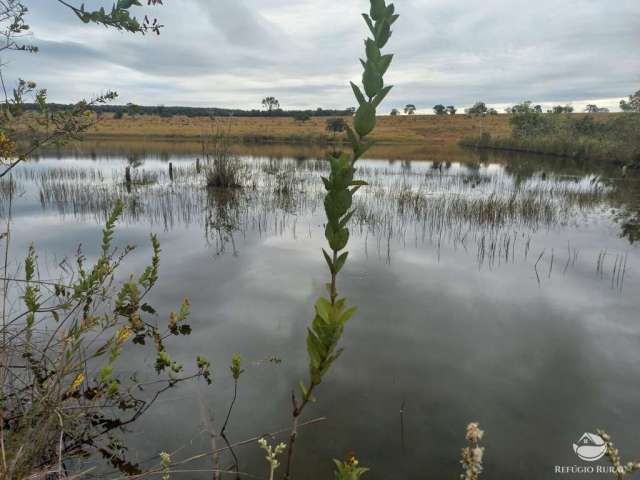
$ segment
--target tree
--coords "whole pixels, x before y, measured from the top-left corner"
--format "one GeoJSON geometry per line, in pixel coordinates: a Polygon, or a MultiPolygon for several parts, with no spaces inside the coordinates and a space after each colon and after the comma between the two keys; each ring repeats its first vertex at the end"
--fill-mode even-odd
{"type": "Polygon", "coordinates": [[[438,115],[444,115],[448,112],[447,111],[445,106],[441,104],[438,104],[433,107],[433,109],[435,114],[438,115]]]}
{"type": "Polygon", "coordinates": [[[397,116],[399,114],[399,110],[397,108],[393,108],[390,113],[391,116],[397,116]]]}
{"type": "Polygon", "coordinates": [[[450,105],[446,107],[447,114],[451,115],[455,115],[457,113],[457,109],[452,105],[450,105]]]}
{"type": "Polygon", "coordinates": [[[330,132],[335,136],[337,133],[341,133],[345,131],[347,124],[343,118],[331,118],[326,121],[326,130],[330,132]]]}
{"type": "Polygon", "coordinates": [[[504,110],[508,113],[515,114],[536,113],[542,113],[542,108],[538,109],[532,106],[534,102],[528,100],[518,104],[514,105],[511,107],[504,110]]]}
{"type": "Polygon", "coordinates": [[[261,103],[262,103],[263,108],[269,112],[280,109],[280,104],[278,100],[274,97],[273,96],[269,96],[264,98],[261,103]]]}
{"type": "Polygon", "coordinates": [[[468,115],[475,116],[483,116],[487,114],[488,113],[488,109],[485,103],[483,102],[476,102],[473,106],[465,110],[468,115]]]}
{"type": "Polygon", "coordinates": [[[566,106],[558,105],[555,106],[550,110],[547,112],[557,114],[567,113],[571,113],[575,110],[572,106],[567,104],[566,106]]]}
{"type": "Polygon", "coordinates": [[[624,99],[620,101],[620,109],[625,112],[629,112],[640,113],[640,89],[633,94],[628,97],[628,101],[624,100],[624,99]]]}
{"type": "Polygon", "coordinates": [[[415,114],[416,109],[415,105],[411,104],[407,104],[404,108],[404,113],[408,115],[412,115],[415,114]]]}
{"type": "Polygon", "coordinates": [[[599,107],[595,104],[588,104],[585,108],[584,112],[585,111],[587,113],[595,113],[599,112],[599,107]]]}
{"type": "Polygon", "coordinates": [[[311,119],[311,115],[309,112],[303,111],[299,111],[301,112],[295,112],[293,115],[294,120],[302,123],[306,122],[311,119]]]}
{"type": "Polygon", "coordinates": [[[138,106],[132,103],[127,103],[126,107],[127,109],[127,113],[129,117],[135,117],[138,111],[138,106]]]}
{"type": "Polygon", "coordinates": [[[494,108],[490,108],[487,110],[487,114],[490,115],[498,115],[498,111],[494,108]]]}

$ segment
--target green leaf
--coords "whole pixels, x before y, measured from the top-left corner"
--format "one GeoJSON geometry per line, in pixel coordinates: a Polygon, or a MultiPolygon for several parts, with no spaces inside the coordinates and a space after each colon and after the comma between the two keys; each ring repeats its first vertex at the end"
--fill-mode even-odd
{"type": "Polygon", "coordinates": [[[391,36],[391,31],[389,22],[385,20],[385,21],[380,22],[380,25],[378,34],[376,37],[376,43],[381,50],[386,44],[391,36]]]}
{"type": "Polygon", "coordinates": [[[364,19],[372,34],[375,36],[376,33],[374,25],[369,15],[365,13],[362,14],[362,15],[364,19]]]}
{"type": "Polygon", "coordinates": [[[328,300],[321,296],[316,302],[315,307],[316,312],[323,320],[328,321],[330,317],[332,305],[328,300]]]}
{"type": "Polygon", "coordinates": [[[350,82],[352,89],[357,100],[360,105],[367,102],[362,92],[358,86],[352,82],[350,82]]]}
{"type": "Polygon", "coordinates": [[[357,137],[355,133],[351,127],[347,125],[346,128],[347,135],[350,142],[354,150],[359,146],[359,142],[357,137]]]}
{"type": "Polygon", "coordinates": [[[393,54],[388,54],[380,57],[380,59],[378,63],[378,68],[381,74],[384,75],[388,69],[390,65],[393,58],[393,54]]]}
{"type": "Polygon", "coordinates": [[[378,21],[383,19],[386,15],[387,11],[385,3],[385,0],[371,0],[371,6],[370,15],[373,20],[378,21]]]}
{"type": "Polygon", "coordinates": [[[393,87],[394,86],[389,85],[380,90],[373,100],[372,102],[373,106],[377,108],[379,105],[384,99],[389,92],[393,87]]]}
{"type": "Polygon", "coordinates": [[[303,398],[306,398],[308,394],[307,390],[302,380],[300,380],[299,383],[299,387],[303,398]]]}
{"type": "Polygon", "coordinates": [[[379,49],[374,40],[370,39],[366,39],[365,44],[367,59],[377,65],[379,64],[381,57],[380,49],[379,49]]]}
{"type": "Polygon", "coordinates": [[[375,65],[372,61],[368,61],[365,66],[365,69],[363,75],[362,80],[366,95],[370,98],[372,98],[383,88],[384,84],[381,74],[378,71],[375,65]]]}
{"type": "Polygon", "coordinates": [[[376,113],[375,108],[371,103],[367,103],[360,106],[356,112],[354,123],[355,130],[361,138],[367,135],[375,128],[376,120],[376,113]]]}
{"type": "Polygon", "coordinates": [[[334,267],[333,262],[329,254],[323,249],[322,250],[323,254],[326,261],[329,267],[329,269],[333,274],[334,272],[334,267]]]}
{"type": "Polygon", "coordinates": [[[344,265],[347,259],[348,255],[349,252],[344,252],[344,253],[340,255],[337,259],[335,269],[338,274],[344,265]]]}

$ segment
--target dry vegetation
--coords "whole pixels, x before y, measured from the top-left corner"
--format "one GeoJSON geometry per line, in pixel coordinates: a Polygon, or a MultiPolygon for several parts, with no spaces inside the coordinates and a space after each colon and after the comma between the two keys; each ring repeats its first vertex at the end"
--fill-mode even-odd
{"type": "MultiPolygon", "coordinates": [[[[234,139],[246,142],[263,143],[275,142],[300,143],[325,143],[333,138],[326,130],[327,117],[314,117],[306,122],[300,122],[288,117],[236,117],[212,119],[205,117],[190,118],[182,116],[167,118],[147,115],[130,117],[126,115],[120,119],[116,119],[109,115],[104,115],[99,123],[90,131],[89,136],[95,138],[115,137],[121,138],[196,139],[212,130],[212,123],[222,125],[234,139]]],[[[438,117],[433,115],[396,116],[379,116],[375,132],[372,136],[376,141],[384,143],[423,144],[435,149],[448,148],[455,145],[465,136],[477,135],[485,131],[497,136],[510,134],[509,119],[507,115],[490,116],[483,118],[473,118],[463,115],[438,117]]]]}

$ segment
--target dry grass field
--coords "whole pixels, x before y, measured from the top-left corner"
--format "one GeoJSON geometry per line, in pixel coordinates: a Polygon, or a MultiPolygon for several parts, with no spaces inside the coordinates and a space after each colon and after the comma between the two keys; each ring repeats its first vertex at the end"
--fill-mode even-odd
{"type": "MultiPolygon", "coordinates": [[[[109,115],[104,115],[93,129],[87,134],[92,139],[111,138],[126,139],[185,140],[198,141],[202,135],[210,135],[217,132],[223,132],[236,140],[246,143],[315,143],[322,144],[340,139],[342,135],[335,136],[326,130],[327,117],[314,117],[306,122],[299,122],[292,118],[260,117],[230,117],[212,119],[204,117],[191,118],[180,116],[168,118],[146,115],[116,119],[109,115]]],[[[482,118],[472,118],[465,115],[447,116],[423,115],[392,117],[388,116],[379,117],[376,129],[372,136],[378,143],[428,146],[432,150],[446,150],[456,145],[461,138],[486,131],[496,136],[510,134],[509,117],[505,115],[490,116],[482,118]]]]}

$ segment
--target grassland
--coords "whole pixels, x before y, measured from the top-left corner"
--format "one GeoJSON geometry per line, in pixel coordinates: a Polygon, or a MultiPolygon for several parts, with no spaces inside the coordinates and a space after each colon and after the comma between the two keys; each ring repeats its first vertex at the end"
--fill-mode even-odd
{"type": "MultiPolygon", "coordinates": [[[[200,137],[218,131],[223,131],[235,140],[245,143],[293,143],[324,144],[346,138],[342,134],[334,135],[326,130],[326,117],[314,117],[303,123],[290,118],[258,117],[229,117],[212,119],[204,117],[195,117],[191,118],[178,116],[168,118],[146,115],[117,119],[105,115],[88,134],[89,138],[97,139],[116,138],[120,139],[177,140],[188,140],[199,141],[200,137]]],[[[462,138],[479,134],[485,131],[497,136],[510,134],[509,119],[508,115],[501,115],[482,118],[472,118],[465,115],[450,116],[415,115],[393,117],[389,116],[379,117],[373,137],[378,143],[389,144],[419,145],[426,146],[431,150],[446,150],[456,146],[462,138]]]]}

